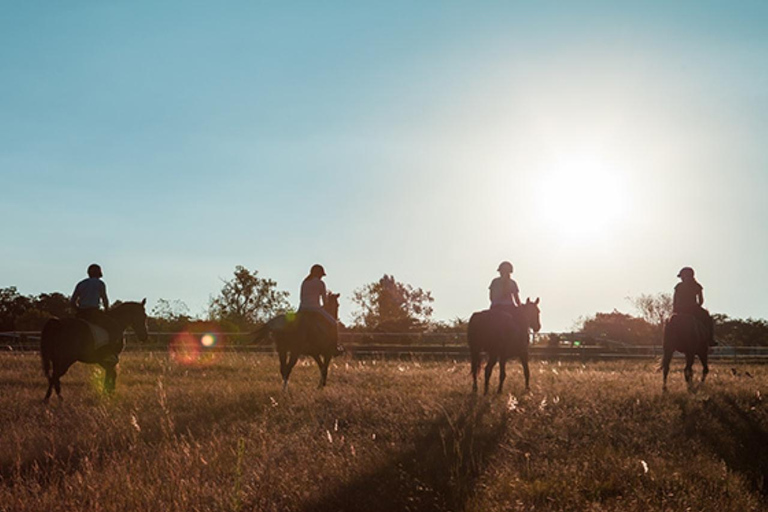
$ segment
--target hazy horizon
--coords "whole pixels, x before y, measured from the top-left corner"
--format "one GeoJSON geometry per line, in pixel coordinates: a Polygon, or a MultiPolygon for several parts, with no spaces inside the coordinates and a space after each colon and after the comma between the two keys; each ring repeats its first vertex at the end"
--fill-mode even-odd
{"type": "Polygon", "coordinates": [[[239,264],[275,280],[296,305],[300,282],[314,262],[326,266],[328,287],[342,294],[341,318],[348,322],[353,290],[386,274],[433,293],[436,320],[463,318],[488,305],[488,286],[500,261],[511,260],[523,297],[541,297],[542,331],[568,330],[579,317],[612,310],[633,311],[626,297],[672,291],[680,266],[694,266],[710,311],[742,318],[766,318],[768,153],[763,148],[768,129],[768,4],[761,2],[647,2],[630,6],[609,2],[487,2],[392,2],[386,4],[233,2],[224,6],[181,2],[114,4],[79,2],[51,5],[25,3],[6,7],[0,25],[0,177],[2,181],[0,287],[15,286],[24,294],[58,291],[69,295],[92,261],[102,264],[111,300],[180,299],[197,315],[239,264]]]}

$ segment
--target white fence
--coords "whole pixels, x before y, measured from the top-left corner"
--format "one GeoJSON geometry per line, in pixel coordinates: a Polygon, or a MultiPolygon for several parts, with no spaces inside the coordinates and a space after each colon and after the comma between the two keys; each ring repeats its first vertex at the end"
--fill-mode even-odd
{"type": "MultiPolygon", "coordinates": [[[[346,331],[339,333],[340,342],[353,357],[409,357],[416,356],[440,358],[468,358],[465,333],[443,333],[429,332],[407,333],[383,333],[346,331]]],[[[594,360],[659,358],[662,353],[660,344],[638,346],[607,340],[600,340],[599,344],[587,344],[582,341],[590,339],[578,333],[539,333],[532,336],[531,357],[536,358],[594,360]],[[556,334],[560,341],[556,347],[549,344],[550,334],[556,334]]],[[[147,342],[139,342],[131,332],[126,337],[128,351],[169,351],[179,347],[180,339],[185,343],[199,344],[200,350],[272,352],[271,343],[253,344],[253,334],[228,332],[220,333],[176,333],[150,332],[147,342]]],[[[768,363],[768,347],[758,346],[720,346],[711,348],[710,357],[714,360],[730,360],[734,362],[768,363]]],[[[0,332],[0,352],[26,352],[39,350],[40,336],[38,331],[0,332]]]]}

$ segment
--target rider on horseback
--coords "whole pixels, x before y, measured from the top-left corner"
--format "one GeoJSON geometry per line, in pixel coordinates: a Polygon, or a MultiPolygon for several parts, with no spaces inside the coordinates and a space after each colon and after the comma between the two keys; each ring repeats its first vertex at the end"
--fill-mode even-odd
{"type": "Polygon", "coordinates": [[[710,346],[718,345],[714,339],[714,323],[712,318],[708,311],[702,307],[704,301],[702,285],[696,281],[694,271],[691,267],[683,267],[677,275],[682,281],[675,286],[673,300],[673,313],[678,314],[687,314],[692,315],[703,325],[710,346]]]}
{"type": "Polygon", "coordinates": [[[311,267],[309,275],[304,279],[301,286],[299,312],[310,313],[307,316],[313,319],[313,327],[322,336],[336,344],[338,340],[337,327],[337,320],[323,308],[327,300],[327,290],[325,284],[322,279],[326,274],[322,265],[316,264],[311,267]]]}
{"type": "Polygon", "coordinates": [[[101,280],[102,270],[98,264],[91,264],[88,268],[88,277],[77,284],[69,303],[76,311],[76,317],[85,321],[99,326],[107,331],[110,344],[117,343],[123,335],[119,326],[106,312],[109,308],[109,303],[105,283],[101,280]],[[104,310],[100,310],[100,303],[103,303],[104,310]]]}
{"type": "Polygon", "coordinates": [[[501,277],[494,278],[489,287],[489,293],[492,309],[513,313],[517,307],[519,307],[521,303],[519,295],[519,288],[517,284],[511,277],[513,270],[513,265],[508,261],[503,261],[497,269],[501,277]]]}

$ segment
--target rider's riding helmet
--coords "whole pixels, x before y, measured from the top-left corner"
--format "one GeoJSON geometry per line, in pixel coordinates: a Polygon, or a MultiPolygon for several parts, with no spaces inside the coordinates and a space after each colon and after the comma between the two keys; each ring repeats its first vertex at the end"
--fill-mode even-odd
{"type": "Polygon", "coordinates": [[[687,278],[689,279],[693,279],[694,277],[694,270],[690,267],[683,267],[679,272],[677,277],[685,279],[687,278]]]}
{"type": "Polygon", "coordinates": [[[101,268],[99,265],[94,263],[89,266],[87,272],[89,277],[92,278],[100,278],[103,276],[101,268]]]}
{"type": "Polygon", "coordinates": [[[513,273],[513,265],[508,261],[503,261],[499,266],[497,270],[497,271],[502,272],[506,272],[510,274],[513,273]]]}
{"type": "Polygon", "coordinates": [[[321,277],[326,275],[325,271],[322,265],[318,264],[316,264],[311,267],[310,274],[314,276],[321,277]]]}

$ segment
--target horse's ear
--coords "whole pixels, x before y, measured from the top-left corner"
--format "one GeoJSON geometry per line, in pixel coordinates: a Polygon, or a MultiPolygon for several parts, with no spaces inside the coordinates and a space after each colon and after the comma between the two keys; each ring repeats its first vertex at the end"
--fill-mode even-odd
{"type": "Polygon", "coordinates": [[[142,306],[145,306],[146,304],[146,298],[144,298],[141,302],[142,306]]]}
{"type": "Polygon", "coordinates": [[[527,297],[526,300],[526,304],[530,304],[531,303],[530,298],[531,297],[527,297]]]}
{"type": "Polygon", "coordinates": [[[534,304],[538,305],[540,301],[540,299],[538,296],[534,302],[534,304]]]}

